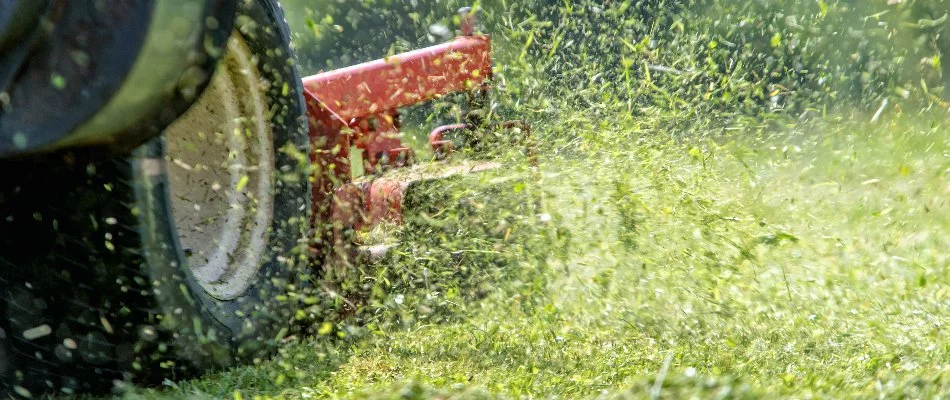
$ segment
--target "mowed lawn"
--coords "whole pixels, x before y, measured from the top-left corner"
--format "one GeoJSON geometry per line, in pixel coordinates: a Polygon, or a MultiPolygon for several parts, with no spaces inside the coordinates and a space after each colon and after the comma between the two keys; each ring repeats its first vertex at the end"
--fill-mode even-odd
{"type": "MultiPolygon", "coordinates": [[[[950,398],[950,126],[938,116],[886,115],[872,124],[869,117],[851,114],[798,124],[750,123],[672,136],[660,126],[627,121],[600,127],[593,124],[539,123],[538,136],[564,139],[544,150],[538,179],[528,185],[544,199],[535,219],[551,234],[545,245],[532,248],[540,257],[509,266],[539,273],[543,280],[496,282],[486,296],[459,305],[457,317],[437,324],[420,319],[357,338],[316,336],[289,343],[271,362],[214,373],[194,381],[168,382],[165,388],[128,392],[126,398],[619,398],[868,397],[950,398]]],[[[445,295],[437,288],[429,288],[429,296],[445,295]]]]}

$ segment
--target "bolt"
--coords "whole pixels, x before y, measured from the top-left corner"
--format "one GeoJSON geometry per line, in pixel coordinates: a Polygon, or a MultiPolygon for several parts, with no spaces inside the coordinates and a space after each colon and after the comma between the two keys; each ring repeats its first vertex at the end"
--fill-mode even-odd
{"type": "Polygon", "coordinates": [[[478,23],[477,18],[476,11],[474,11],[472,7],[463,7],[458,10],[458,14],[460,18],[460,28],[462,36],[473,36],[475,32],[475,25],[478,23]]]}

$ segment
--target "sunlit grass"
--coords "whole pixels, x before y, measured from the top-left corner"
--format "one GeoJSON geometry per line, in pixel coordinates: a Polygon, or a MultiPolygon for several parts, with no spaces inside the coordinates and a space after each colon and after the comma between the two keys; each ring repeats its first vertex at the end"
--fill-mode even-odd
{"type": "MultiPolygon", "coordinates": [[[[948,254],[950,222],[950,137],[927,117],[896,117],[870,125],[861,114],[771,129],[769,135],[756,134],[757,126],[736,126],[721,132],[674,139],[638,133],[644,123],[620,122],[585,152],[547,156],[531,189],[543,192],[542,206],[534,217],[543,228],[544,246],[529,248],[533,254],[504,267],[522,272],[476,275],[471,279],[498,279],[484,297],[459,296],[447,311],[455,316],[429,321],[422,302],[379,317],[362,335],[304,338],[285,347],[277,359],[130,397],[421,398],[526,397],[738,397],[785,396],[930,398],[950,393],[948,254]]],[[[444,296],[444,288],[420,286],[402,294],[420,299],[444,296]]],[[[413,269],[408,258],[390,267],[413,269]]],[[[540,134],[553,134],[559,126],[545,125],[540,134]]],[[[591,137],[602,132],[572,132],[591,137]]]]}
{"type": "MultiPolygon", "coordinates": [[[[313,329],[289,342],[275,359],[125,396],[132,398],[584,398],[879,397],[936,398],[950,396],[950,269],[950,204],[950,145],[945,112],[914,113],[910,110],[944,107],[939,66],[920,61],[939,52],[938,33],[898,23],[922,21],[927,3],[793,2],[700,2],[707,7],[680,7],[678,2],[618,2],[602,11],[600,2],[485,2],[495,41],[498,112],[535,122],[541,163],[535,172],[516,162],[503,171],[520,177],[500,185],[488,178],[455,182],[432,192],[431,202],[460,205],[435,220],[423,218],[400,232],[396,256],[377,266],[364,266],[336,288],[360,301],[358,313],[302,318],[313,329]],[[540,207],[524,206],[540,198],[540,207]]],[[[425,162],[425,129],[458,116],[448,102],[407,115],[408,138],[425,162]]]]}

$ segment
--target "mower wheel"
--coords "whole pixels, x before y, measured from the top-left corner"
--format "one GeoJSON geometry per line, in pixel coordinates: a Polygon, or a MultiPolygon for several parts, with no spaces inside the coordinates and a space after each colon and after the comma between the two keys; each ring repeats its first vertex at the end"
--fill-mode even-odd
{"type": "Polygon", "coordinates": [[[287,333],[296,306],[288,294],[307,267],[302,256],[309,225],[308,138],[302,89],[283,13],[275,0],[241,0],[228,48],[207,90],[183,117],[170,126],[164,135],[123,156],[108,160],[73,151],[0,162],[0,354],[0,397],[15,395],[30,397],[45,393],[104,392],[128,382],[153,383],[184,378],[206,369],[262,359],[287,333]]]}
{"type": "Polygon", "coordinates": [[[233,28],[237,0],[127,0],[105,2],[34,0],[0,0],[0,154],[0,158],[25,157],[67,148],[94,147],[113,156],[126,153],[161,133],[162,129],[183,113],[207,85],[223,52],[222,48],[233,28]]]}

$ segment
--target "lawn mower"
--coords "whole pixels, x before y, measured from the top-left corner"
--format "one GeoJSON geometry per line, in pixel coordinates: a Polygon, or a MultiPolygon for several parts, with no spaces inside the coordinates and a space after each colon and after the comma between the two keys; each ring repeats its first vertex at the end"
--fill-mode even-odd
{"type": "Polygon", "coordinates": [[[444,159],[464,147],[491,147],[489,131],[529,138],[530,126],[522,121],[498,121],[489,105],[492,65],[490,36],[478,33],[475,9],[459,10],[458,36],[446,43],[301,79],[282,10],[276,0],[122,0],[98,2],[55,0],[0,0],[0,394],[29,397],[52,393],[103,392],[127,382],[147,384],[183,378],[207,369],[263,360],[294,328],[292,316],[301,303],[294,295],[315,275],[386,251],[385,247],[360,245],[357,233],[402,221],[402,200],[413,182],[497,168],[491,161],[452,164],[418,173],[392,174],[418,165],[416,154],[402,141],[399,109],[459,92],[469,98],[463,120],[433,130],[428,141],[435,158],[444,159]]]}

